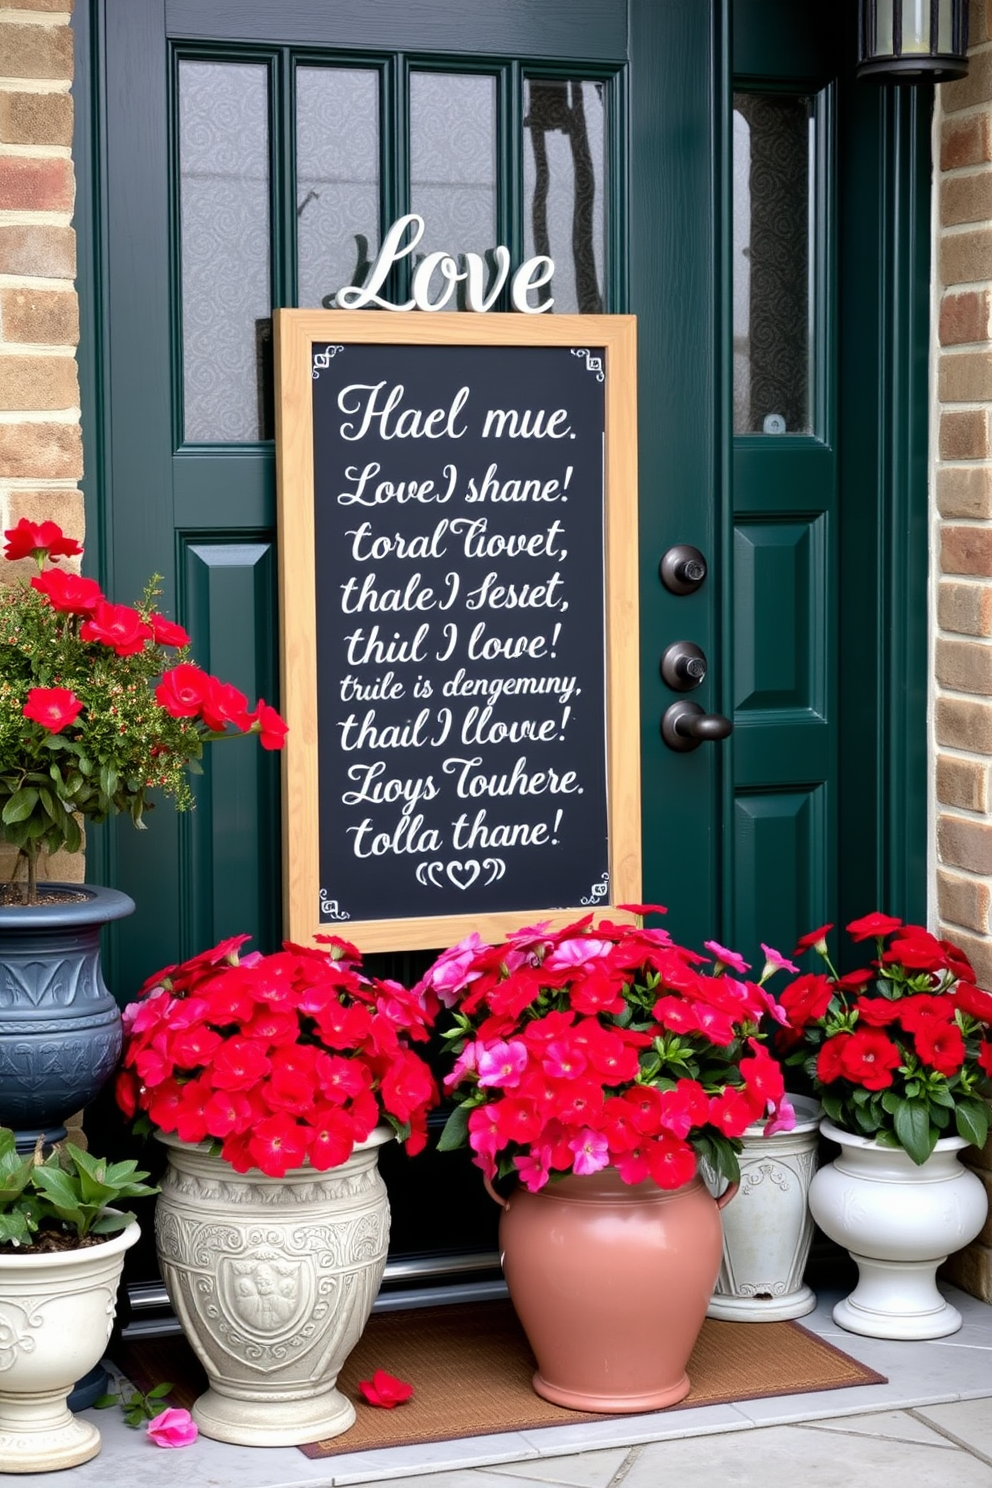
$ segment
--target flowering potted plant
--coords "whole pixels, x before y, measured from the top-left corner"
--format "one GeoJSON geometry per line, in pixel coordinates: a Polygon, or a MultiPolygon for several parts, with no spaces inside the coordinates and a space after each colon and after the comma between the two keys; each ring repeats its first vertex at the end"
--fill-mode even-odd
{"type": "Polygon", "coordinates": [[[254,733],[266,749],[280,749],[287,728],[276,711],[261,699],[252,710],[241,691],[200,670],[188,659],[186,630],[156,611],[154,579],[136,608],[109,602],[97,582],[59,565],[83,552],[54,522],[31,523],[26,517],[5,533],[4,557],[10,564],[29,559],[37,570],[27,581],[15,570],[0,585],[0,838],[15,848],[27,874],[23,886],[8,885],[0,912],[0,968],[9,1002],[3,1037],[17,1047],[3,1062],[20,1073],[0,1100],[0,1118],[23,1130],[43,1130],[49,1142],[64,1135],[63,1118],[92,1099],[114,1068],[121,1047],[118,1011],[99,974],[99,939],[101,924],[132,912],[133,901],[116,891],[84,884],[38,884],[39,855],[81,846],[81,824],[125,812],[139,829],[159,789],[182,810],[192,804],[187,771],[197,768],[205,744],[232,734],[254,733]],[[44,1040],[44,1050],[34,1053],[30,1039],[44,1040]],[[78,1052],[83,1038],[91,1045],[85,1059],[78,1052]]]}
{"type": "Polygon", "coordinates": [[[239,955],[244,935],[154,976],[125,1011],[125,1049],[115,1091],[122,1110],[166,1145],[169,1161],[155,1215],[159,1260],[174,1309],[208,1374],[211,1387],[194,1406],[193,1417],[206,1436],[249,1445],[289,1445],[335,1436],[354,1422],[354,1407],[336,1389],[336,1377],[367,1321],[385,1266],[389,1227],[388,1199],[376,1166],[378,1147],[394,1134],[414,1153],[425,1146],[427,1113],[438,1098],[433,1076],[413,1045],[426,1043],[437,1009],[437,998],[365,975],[357,949],[335,936],[321,937],[322,947],[286,946],[278,953],[239,955]]]}
{"type": "MultiPolygon", "coordinates": [[[[720,1204],[734,1194],[741,1134],[758,1118],[772,1130],[782,1119],[782,1070],[759,1040],[759,1023],[775,1004],[763,987],[743,979],[738,955],[708,942],[717,962],[712,977],[701,973],[706,958],[676,944],[666,931],[587,918],[552,934],[541,926],[522,930],[494,948],[473,935],[440,957],[419,985],[452,1009],[448,1039],[455,1061],[445,1084],[457,1101],[440,1141],[443,1149],[467,1143],[502,1209],[500,1241],[508,1287],[540,1364],[534,1387],[550,1400],[584,1409],[626,1411],[673,1403],[689,1390],[684,1366],[705,1314],[722,1253],[718,1209],[696,1172],[699,1157],[732,1182],[720,1204]],[[518,1182],[507,1200],[496,1195],[490,1181],[513,1174],[518,1182]],[[679,1274],[664,1272],[674,1259],[679,1274]]],[[[646,914],[652,906],[625,907],[646,914]]]]}
{"type": "Polygon", "coordinates": [[[780,994],[790,1024],[778,1034],[789,1061],[804,1063],[828,1115],[821,1131],[841,1147],[841,1155],[815,1175],[810,1195],[811,1212],[827,1235],[848,1247],[859,1265],[859,1287],[833,1311],[836,1322],[852,1331],[882,1337],[920,1338],[945,1336],[961,1326],[961,1317],[936,1289],[935,1270],[948,1254],[972,1240],[983,1224],[988,1202],[979,1178],[959,1165],[958,1152],[972,1143],[983,1145],[989,1129],[988,1097],[992,1090],[992,996],[974,986],[975,974],[962,950],[921,927],[875,911],[846,927],[855,945],[875,944],[868,965],[838,976],[826,945],[829,924],[803,938],[800,950],[817,950],[826,970],[800,976],[780,994]]]}
{"type": "Polygon", "coordinates": [[[96,1365],[108,1341],[125,1253],[140,1237],[134,1215],[115,1208],[117,1201],[156,1193],[142,1181],[149,1176],[132,1161],[110,1163],[67,1143],[42,1157],[40,1150],[26,1155],[18,1152],[13,1131],[0,1126],[0,1367],[3,1377],[0,1417],[5,1469],[24,1473],[69,1468],[89,1460],[100,1451],[100,1434],[92,1424],[72,1415],[66,1404],[72,1385],[96,1365]]]}

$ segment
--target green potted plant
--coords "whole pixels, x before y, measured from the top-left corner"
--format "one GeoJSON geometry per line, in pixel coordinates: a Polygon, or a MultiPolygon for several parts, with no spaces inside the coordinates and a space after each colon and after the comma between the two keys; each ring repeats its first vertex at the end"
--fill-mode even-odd
{"type": "Polygon", "coordinates": [[[830,1238],[847,1247],[859,1268],[859,1285],[834,1308],[834,1320],[848,1330],[870,1336],[901,1339],[941,1338],[961,1327],[961,1316],[936,1288],[935,1271],[949,1253],[967,1244],[982,1229],[988,1200],[979,1178],[960,1164],[959,1153],[970,1144],[981,1146],[988,1135],[992,1084],[992,996],[976,987],[974,970],[960,948],[919,926],[876,912],[848,924],[847,931],[858,949],[875,946],[865,965],[838,975],[826,946],[826,926],[814,943],[825,970],[800,976],[782,991],[780,1000],[791,1026],[779,1032],[788,1060],[804,1064],[826,1112],[821,1133],[839,1146],[840,1154],[815,1175],[809,1195],[812,1216],[830,1238]]]}
{"type": "MultiPolygon", "coordinates": [[[[689,1391],[685,1365],[702,1324],[720,1263],[722,1240],[719,1210],[736,1192],[741,1135],[754,1120],[775,1126],[784,1092],[783,1074],[760,1040],[759,1024],[773,1002],[761,986],[729,972],[726,958],[714,976],[702,974],[708,959],[675,943],[666,931],[589,917],[561,931],[530,926],[494,947],[473,935],[440,957],[419,985],[450,1007],[449,1043],[454,1063],[445,1085],[456,1103],[441,1139],[442,1150],[468,1144],[494,1198],[502,1205],[500,1248],[509,1291],[538,1360],[535,1390],[558,1404],[594,1411],[638,1411],[673,1404],[689,1391]],[[700,1159],[731,1184],[716,1201],[697,1170],[700,1159]],[[507,1198],[492,1186],[500,1178],[513,1180],[507,1198]]],[[[652,906],[624,906],[645,914],[652,906]]]]}
{"type": "Polygon", "coordinates": [[[253,710],[238,689],[203,672],[188,659],[188,633],[156,610],[154,579],[136,608],[109,602],[95,581],[63,567],[83,550],[53,522],[32,523],[25,518],[5,533],[9,576],[0,573],[0,839],[16,848],[25,879],[0,887],[0,988],[5,1010],[3,1067],[11,1072],[0,1097],[0,1120],[20,1130],[22,1150],[30,1150],[39,1130],[50,1143],[64,1136],[63,1119],[92,1099],[116,1065],[121,1040],[118,1010],[101,979],[99,959],[100,926],[133,911],[133,901],[115,890],[84,884],[39,883],[39,855],[80,848],[82,823],[126,813],[139,829],[159,790],[183,810],[192,804],[187,772],[197,769],[205,744],[231,735],[254,733],[265,749],[280,749],[287,728],[274,709],[261,700],[253,710]],[[28,580],[13,565],[26,560],[37,570],[28,580]]]}
{"type": "Polygon", "coordinates": [[[426,1044],[438,1006],[437,999],[367,975],[356,947],[332,935],[312,949],[289,944],[275,954],[241,953],[242,935],[153,977],[125,1011],[125,1047],[115,1092],[123,1113],[162,1142],[169,1156],[154,1222],[160,1267],[174,1309],[211,1383],[193,1407],[193,1418],[205,1436],[249,1446],[292,1445],[333,1437],[355,1421],[354,1405],[336,1389],[337,1374],[368,1321],[386,1263],[390,1216],[387,1194],[377,1166],[379,1148],[394,1135],[414,1154],[427,1143],[427,1114],[437,1101],[436,1083],[416,1046],[426,1044]]]}
{"type": "Polygon", "coordinates": [[[134,1216],[115,1207],[120,1201],[157,1192],[142,1181],[149,1176],[132,1161],[110,1163],[66,1142],[42,1158],[41,1145],[28,1156],[18,1152],[13,1131],[0,1126],[0,1455],[6,1469],[22,1473],[68,1468],[89,1460],[100,1450],[100,1434],[92,1424],[73,1416],[65,1403],[74,1383],[99,1361],[110,1335],[125,1252],[140,1236],[134,1216]]]}

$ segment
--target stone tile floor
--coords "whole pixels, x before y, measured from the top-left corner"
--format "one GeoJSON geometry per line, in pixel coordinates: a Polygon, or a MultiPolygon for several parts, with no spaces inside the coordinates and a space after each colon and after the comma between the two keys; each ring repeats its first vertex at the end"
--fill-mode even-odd
{"type": "Polygon", "coordinates": [[[802,1324],[888,1377],[885,1384],[611,1420],[370,1453],[350,1453],[314,1462],[293,1448],[242,1448],[200,1439],[193,1447],[171,1452],[156,1448],[139,1433],[126,1429],[117,1411],[92,1413],[105,1440],[102,1454],[89,1463],[58,1475],[3,1475],[5,1480],[29,1488],[173,1488],[324,1488],[354,1484],[379,1485],[403,1478],[403,1488],[602,1488],[689,1488],[704,1475],[722,1488],[810,1488],[992,1488],[992,1308],[947,1288],[964,1317],[964,1327],[950,1338],[921,1344],[859,1338],[834,1326],[830,1310],[839,1293],[822,1292],[817,1309],[802,1324]]]}

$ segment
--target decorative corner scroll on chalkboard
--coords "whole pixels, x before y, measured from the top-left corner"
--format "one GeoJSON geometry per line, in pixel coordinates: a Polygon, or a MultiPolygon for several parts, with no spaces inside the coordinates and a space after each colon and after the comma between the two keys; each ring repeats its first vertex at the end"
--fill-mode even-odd
{"type": "Polygon", "coordinates": [[[287,934],[296,941],[337,931],[366,951],[444,947],[474,929],[489,939],[538,920],[554,924],[640,899],[637,606],[635,321],[626,316],[415,315],[284,310],[276,313],[277,407],[283,708],[290,726],[284,757],[284,873],[287,934]]]}

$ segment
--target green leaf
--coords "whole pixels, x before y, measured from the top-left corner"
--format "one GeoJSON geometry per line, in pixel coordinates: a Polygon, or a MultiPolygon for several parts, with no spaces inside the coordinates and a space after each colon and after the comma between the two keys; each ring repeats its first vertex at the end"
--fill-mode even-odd
{"type": "Polygon", "coordinates": [[[956,1109],[955,1118],[958,1135],[976,1147],[982,1147],[987,1139],[990,1121],[990,1109],[983,1101],[961,1101],[956,1109]]]}
{"type": "Polygon", "coordinates": [[[14,793],[6,803],[2,812],[2,820],[5,826],[28,820],[38,802],[38,791],[32,787],[24,787],[14,793]]]}
{"type": "Polygon", "coordinates": [[[146,1397],[147,1400],[157,1400],[166,1397],[174,1388],[173,1382],[163,1382],[148,1390],[146,1397]]]}
{"type": "Polygon", "coordinates": [[[917,1165],[922,1165],[932,1153],[938,1134],[936,1128],[931,1128],[928,1109],[923,1103],[903,1101],[894,1114],[895,1133],[902,1147],[917,1165]]]}
{"type": "Polygon", "coordinates": [[[438,1151],[452,1151],[467,1145],[468,1135],[468,1119],[471,1109],[465,1103],[454,1108],[447,1120],[438,1142],[438,1151]]]}
{"type": "Polygon", "coordinates": [[[100,1396],[93,1402],[93,1408],[98,1409],[106,1409],[115,1406],[119,1403],[119,1396],[114,1393],[108,1393],[100,1396]]]}

